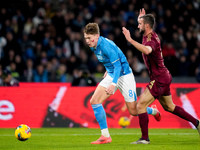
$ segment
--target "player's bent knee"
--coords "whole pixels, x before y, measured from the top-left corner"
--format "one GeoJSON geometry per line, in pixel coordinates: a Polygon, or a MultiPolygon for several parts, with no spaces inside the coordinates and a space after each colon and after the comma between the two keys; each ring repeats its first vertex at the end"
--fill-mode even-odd
{"type": "Polygon", "coordinates": [[[173,104],[166,104],[162,105],[164,110],[168,112],[173,112],[175,108],[176,105],[172,103],[173,104]]]}
{"type": "Polygon", "coordinates": [[[136,107],[137,108],[137,112],[138,114],[145,113],[147,108],[147,106],[143,103],[138,103],[136,107]]]}
{"type": "Polygon", "coordinates": [[[166,106],[164,107],[163,107],[165,111],[169,112],[173,112],[175,110],[173,108],[166,106]]]}
{"type": "Polygon", "coordinates": [[[144,108],[145,107],[142,103],[138,103],[136,107],[138,111],[139,110],[140,110],[144,108]]]}
{"type": "Polygon", "coordinates": [[[90,99],[90,104],[92,105],[96,104],[100,104],[100,102],[98,100],[94,99],[90,99]]]}
{"type": "Polygon", "coordinates": [[[97,104],[94,99],[90,99],[90,104],[92,105],[97,104]]]}
{"type": "Polygon", "coordinates": [[[137,116],[137,112],[128,112],[133,116],[137,116]]]}
{"type": "Polygon", "coordinates": [[[131,109],[133,110],[129,110],[130,115],[135,116],[137,116],[137,110],[135,109],[131,109]]]}

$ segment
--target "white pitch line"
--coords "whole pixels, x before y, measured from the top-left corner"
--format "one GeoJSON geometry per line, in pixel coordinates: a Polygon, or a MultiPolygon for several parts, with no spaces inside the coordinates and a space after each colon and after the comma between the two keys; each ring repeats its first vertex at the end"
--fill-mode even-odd
{"type": "MultiPolygon", "coordinates": [[[[88,133],[84,134],[36,134],[32,133],[32,136],[87,136],[85,135],[89,136],[98,135],[100,134],[86,134],[88,133]]],[[[194,135],[198,133],[196,133],[149,133],[149,135],[194,135]]],[[[141,135],[141,133],[111,133],[111,135],[141,135]]],[[[3,136],[13,136],[15,135],[7,134],[3,134],[1,135],[0,133],[0,137],[3,136]]]]}

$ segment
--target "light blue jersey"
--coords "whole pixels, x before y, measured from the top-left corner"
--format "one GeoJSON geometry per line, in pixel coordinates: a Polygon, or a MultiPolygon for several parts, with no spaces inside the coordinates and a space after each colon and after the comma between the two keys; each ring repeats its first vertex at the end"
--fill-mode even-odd
{"type": "Polygon", "coordinates": [[[108,73],[113,79],[113,83],[117,84],[117,81],[119,77],[127,74],[131,73],[132,71],[127,60],[125,56],[118,46],[112,41],[108,39],[101,36],[100,36],[98,40],[97,46],[96,49],[92,47],[89,48],[93,51],[95,51],[94,52],[98,59],[105,67],[108,73]]]}

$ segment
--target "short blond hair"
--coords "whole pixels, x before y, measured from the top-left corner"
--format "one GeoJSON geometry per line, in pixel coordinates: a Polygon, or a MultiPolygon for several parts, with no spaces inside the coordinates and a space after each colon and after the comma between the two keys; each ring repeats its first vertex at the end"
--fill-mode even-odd
{"type": "Polygon", "coordinates": [[[88,23],[85,27],[83,31],[84,33],[89,34],[95,35],[96,34],[100,34],[100,30],[98,24],[96,23],[88,23]]]}

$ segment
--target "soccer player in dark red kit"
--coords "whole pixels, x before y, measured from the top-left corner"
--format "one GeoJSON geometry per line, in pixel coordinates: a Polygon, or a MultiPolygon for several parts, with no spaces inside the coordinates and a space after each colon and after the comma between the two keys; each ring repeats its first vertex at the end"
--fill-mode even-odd
{"type": "Polygon", "coordinates": [[[154,16],[151,14],[146,14],[144,8],[140,10],[138,18],[138,27],[140,32],[143,36],[142,45],[131,38],[129,30],[124,27],[123,26],[122,31],[127,41],[131,43],[135,48],[142,52],[142,55],[149,72],[150,80],[149,84],[146,87],[144,91],[141,95],[138,101],[137,105],[137,109],[142,136],[138,141],[130,143],[133,144],[150,144],[148,133],[148,124],[149,120],[148,115],[146,111],[147,106],[154,102],[155,99],[158,99],[164,110],[173,113],[181,118],[191,122],[197,129],[200,135],[200,125],[199,121],[188,113],[181,107],[178,106],[173,103],[172,98],[170,91],[170,86],[172,79],[171,75],[167,68],[165,67],[159,38],[153,29],[154,28],[155,20],[154,16]]]}

